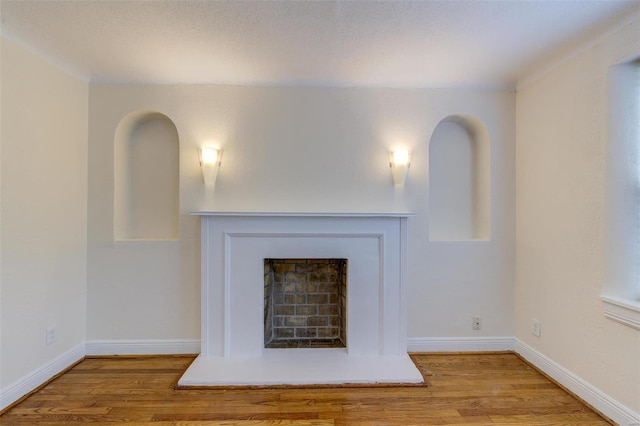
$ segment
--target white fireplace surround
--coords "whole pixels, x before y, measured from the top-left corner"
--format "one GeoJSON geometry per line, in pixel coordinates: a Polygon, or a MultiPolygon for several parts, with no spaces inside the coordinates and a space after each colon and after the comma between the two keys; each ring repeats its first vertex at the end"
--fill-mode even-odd
{"type": "Polygon", "coordinates": [[[178,382],[181,386],[304,384],[422,383],[423,378],[406,353],[407,322],[406,303],[406,255],[407,220],[413,213],[264,213],[197,212],[201,216],[202,304],[201,353],[178,382]],[[264,268],[264,258],[348,258],[346,348],[264,349],[264,268]]]}

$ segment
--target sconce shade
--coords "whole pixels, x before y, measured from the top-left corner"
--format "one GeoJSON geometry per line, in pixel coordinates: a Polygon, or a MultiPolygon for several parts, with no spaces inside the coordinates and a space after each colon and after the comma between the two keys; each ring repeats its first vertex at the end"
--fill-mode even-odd
{"type": "Polygon", "coordinates": [[[404,185],[408,171],[410,165],[411,155],[408,151],[402,150],[390,152],[390,165],[392,172],[393,181],[395,186],[400,186],[404,185]]]}
{"type": "Polygon", "coordinates": [[[221,163],[221,159],[222,151],[217,149],[205,147],[200,149],[200,163],[202,171],[204,182],[206,186],[211,186],[215,185],[219,167],[221,163]]]}

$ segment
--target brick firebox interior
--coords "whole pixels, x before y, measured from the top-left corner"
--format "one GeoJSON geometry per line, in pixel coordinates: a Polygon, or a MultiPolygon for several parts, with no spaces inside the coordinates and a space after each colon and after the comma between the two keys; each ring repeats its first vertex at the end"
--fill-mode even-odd
{"type": "Polygon", "coordinates": [[[264,294],[265,348],[291,348],[310,347],[323,348],[346,347],[346,307],[347,259],[264,259],[264,294]]]}

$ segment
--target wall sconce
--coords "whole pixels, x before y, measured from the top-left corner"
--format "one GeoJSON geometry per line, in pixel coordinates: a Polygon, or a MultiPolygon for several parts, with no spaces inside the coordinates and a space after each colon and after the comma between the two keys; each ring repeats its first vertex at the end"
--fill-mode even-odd
{"type": "Polygon", "coordinates": [[[219,167],[221,163],[222,150],[206,147],[200,149],[199,157],[204,181],[206,186],[212,186],[215,184],[219,167]]]}
{"type": "Polygon", "coordinates": [[[400,150],[398,151],[394,151],[389,153],[390,159],[390,167],[391,167],[394,185],[399,186],[404,185],[409,167],[410,167],[411,153],[405,150],[400,150]]]}

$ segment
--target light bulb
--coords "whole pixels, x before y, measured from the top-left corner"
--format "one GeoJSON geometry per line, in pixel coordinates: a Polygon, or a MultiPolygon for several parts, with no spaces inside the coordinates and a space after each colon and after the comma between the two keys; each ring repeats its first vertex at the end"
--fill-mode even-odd
{"type": "Polygon", "coordinates": [[[393,154],[393,161],[394,165],[407,165],[409,162],[409,152],[404,150],[399,150],[401,151],[394,151],[393,154]]]}
{"type": "Polygon", "coordinates": [[[204,165],[215,165],[218,161],[218,150],[211,148],[202,148],[201,153],[201,160],[204,165]]]}

